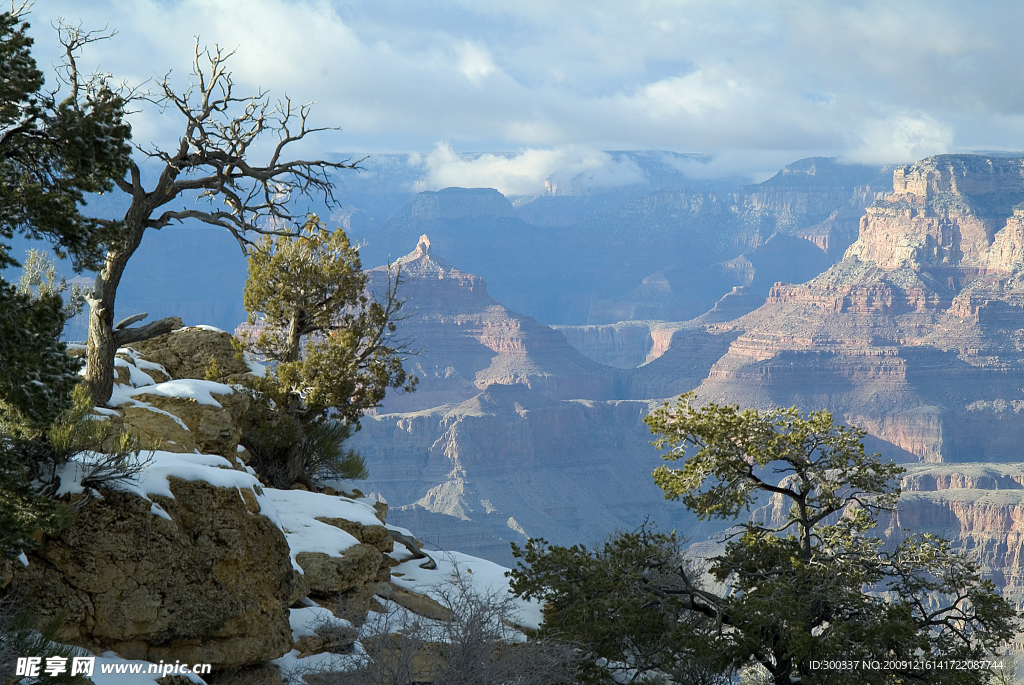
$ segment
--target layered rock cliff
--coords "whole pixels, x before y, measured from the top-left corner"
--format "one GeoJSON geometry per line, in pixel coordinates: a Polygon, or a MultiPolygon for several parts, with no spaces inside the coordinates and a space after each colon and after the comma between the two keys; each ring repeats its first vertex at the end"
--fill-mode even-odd
{"type": "Polygon", "coordinates": [[[384,414],[366,418],[351,444],[367,459],[371,472],[366,491],[383,494],[391,505],[389,520],[413,528],[428,541],[443,540],[458,548],[505,564],[512,563],[508,542],[542,536],[555,544],[570,545],[600,539],[613,530],[636,528],[649,516],[666,529],[697,531],[695,520],[678,503],[667,502],[649,475],[662,461],[648,443],[651,434],[642,422],[652,404],[646,401],[614,401],[556,400],[518,384],[494,385],[463,403],[416,412],[384,414]]]}
{"type": "Polygon", "coordinates": [[[1013,408],[1024,386],[1024,286],[1021,279],[1022,212],[1014,207],[1024,199],[1024,159],[945,154],[894,170],[894,193],[868,207],[860,225],[860,236],[840,263],[803,285],[775,284],[763,307],[733,323],[738,336],[698,390],[699,398],[728,400],[754,406],[797,405],[807,408],[829,408],[847,422],[867,427],[885,453],[910,461],[1017,461],[1024,425],[1013,408]]]}
{"type": "Polygon", "coordinates": [[[491,298],[482,279],[454,267],[432,249],[428,236],[420,237],[415,250],[391,265],[370,270],[370,288],[380,293],[397,273],[402,281],[400,293],[407,301],[401,333],[410,339],[418,353],[408,359],[407,368],[421,380],[414,394],[388,396],[381,411],[413,411],[467,400],[493,384],[522,384],[554,398],[612,399],[617,396],[618,373],[585,357],[567,342],[563,335],[529,317],[515,313],[491,298]]]}

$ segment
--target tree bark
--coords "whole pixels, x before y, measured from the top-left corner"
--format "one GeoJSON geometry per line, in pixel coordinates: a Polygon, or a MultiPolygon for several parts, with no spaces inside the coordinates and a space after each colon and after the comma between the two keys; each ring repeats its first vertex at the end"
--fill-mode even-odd
{"type": "Polygon", "coordinates": [[[93,293],[86,298],[90,305],[85,377],[86,387],[95,405],[104,405],[111,399],[114,377],[115,355],[117,348],[114,330],[114,311],[117,289],[128,261],[140,245],[145,229],[143,221],[131,221],[132,207],[125,219],[130,229],[124,243],[108,251],[102,268],[97,277],[93,293]]]}

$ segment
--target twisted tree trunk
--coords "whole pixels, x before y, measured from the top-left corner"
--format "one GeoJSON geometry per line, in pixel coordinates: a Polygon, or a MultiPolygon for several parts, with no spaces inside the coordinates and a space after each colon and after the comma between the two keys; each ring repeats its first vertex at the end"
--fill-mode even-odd
{"type": "Polygon", "coordinates": [[[125,220],[130,229],[124,243],[108,251],[102,269],[97,275],[93,292],[85,297],[90,307],[89,315],[85,378],[86,387],[95,405],[104,405],[110,400],[113,389],[116,350],[122,345],[154,337],[181,327],[181,319],[176,317],[165,318],[139,328],[124,328],[128,321],[146,317],[134,317],[114,327],[114,312],[117,289],[128,261],[140,245],[145,229],[144,221],[137,219],[133,221],[131,208],[125,220]]]}
{"type": "Polygon", "coordinates": [[[114,357],[117,347],[114,337],[114,311],[117,289],[128,261],[140,244],[146,228],[141,223],[133,227],[129,225],[130,231],[122,245],[108,251],[101,270],[97,275],[93,292],[86,297],[90,308],[88,325],[87,362],[85,373],[86,387],[96,406],[106,404],[111,397],[114,377],[114,357]]]}

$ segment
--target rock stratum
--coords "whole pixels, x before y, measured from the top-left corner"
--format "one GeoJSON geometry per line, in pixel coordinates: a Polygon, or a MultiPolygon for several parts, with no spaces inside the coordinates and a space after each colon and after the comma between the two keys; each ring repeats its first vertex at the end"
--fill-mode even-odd
{"type": "Polygon", "coordinates": [[[700,399],[722,399],[750,406],[796,405],[831,410],[846,422],[865,427],[878,441],[876,448],[910,462],[1019,461],[1024,425],[1019,409],[1024,383],[1024,254],[1019,247],[1024,239],[1022,159],[942,155],[894,170],[894,193],[868,207],[860,223],[860,235],[842,261],[803,285],[775,284],[762,308],[725,325],[739,334],[696,391],[700,399]]]}
{"type": "Polygon", "coordinates": [[[603,366],[584,356],[559,333],[529,317],[515,313],[491,298],[482,278],[458,269],[433,251],[428,236],[422,235],[415,250],[388,266],[369,270],[371,290],[382,292],[396,276],[403,281],[401,296],[408,301],[402,312],[401,335],[409,339],[417,354],[410,356],[407,366],[420,380],[416,393],[390,395],[386,399],[381,412],[412,411],[465,401],[493,384],[521,384],[557,399],[612,399],[617,396],[619,379],[616,370],[603,366]]]}

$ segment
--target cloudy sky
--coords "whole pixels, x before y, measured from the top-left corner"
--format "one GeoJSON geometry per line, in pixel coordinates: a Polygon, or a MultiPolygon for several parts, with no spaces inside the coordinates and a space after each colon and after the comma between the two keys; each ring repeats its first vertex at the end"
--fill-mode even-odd
{"type": "MultiPolygon", "coordinates": [[[[471,0],[445,2],[418,0],[37,0],[31,15],[38,62],[46,66],[58,58],[50,22],[60,16],[89,28],[107,26],[120,32],[113,40],[92,46],[83,61],[136,84],[171,71],[176,82],[186,84],[195,36],[203,43],[238,49],[231,63],[240,92],[262,88],[298,101],[316,101],[315,123],[343,130],[319,136],[309,147],[340,151],[422,152],[433,168],[459,180],[459,153],[491,151],[519,152],[513,160],[484,159],[496,176],[517,174],[536,182],[564,166],[601,164],[600,150],[647,149],[714,153],[717,159],[704,173],[743,172],[762,179],[790,161],[821,153],[864,162],[908,161],[944,151],[1024,150],[1024,65],[1018,35],[1024,20],[1024,2],[802,0],[564,0],[471,0]]],[[[136,141],[173,142],[178,121],[147,109],[133,119],[136,141]]]]}

